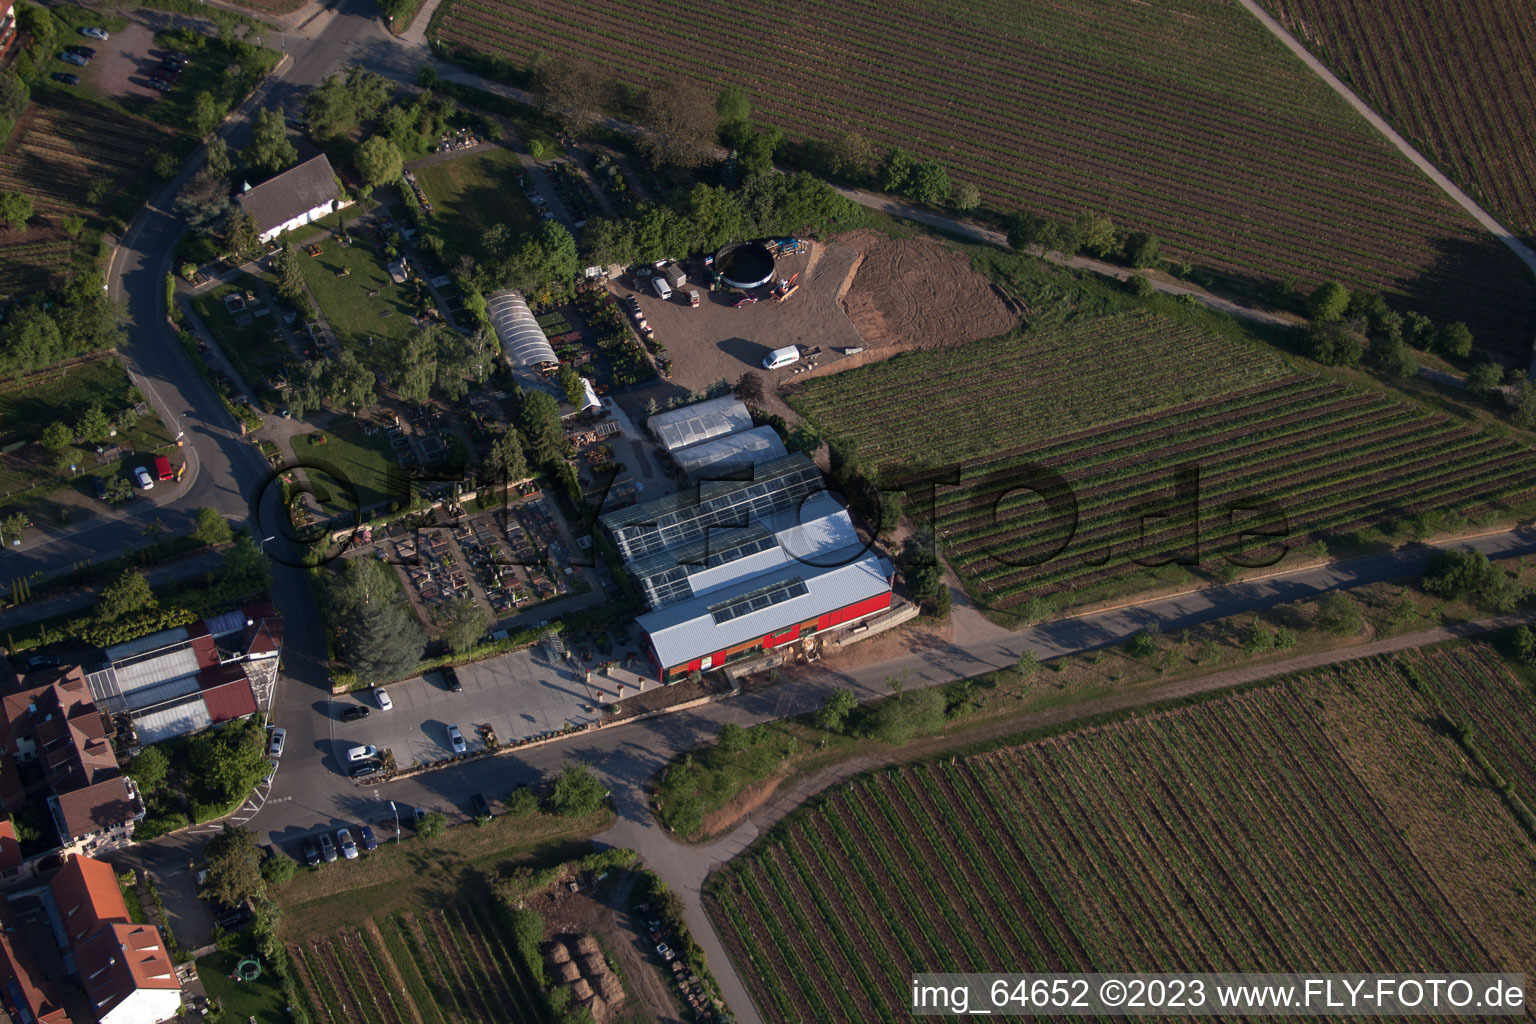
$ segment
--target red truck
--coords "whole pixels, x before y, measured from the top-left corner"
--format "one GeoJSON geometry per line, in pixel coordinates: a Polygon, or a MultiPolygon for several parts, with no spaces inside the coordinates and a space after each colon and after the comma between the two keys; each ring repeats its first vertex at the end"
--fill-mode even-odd
{"type": "Polygon", "coordinates": [[[161,456],[157,456],[154,461],[154,467],[157,479],[161,481],[166,481],[175,479],[175,474],[171,462],[167,457],[161,456]]]}

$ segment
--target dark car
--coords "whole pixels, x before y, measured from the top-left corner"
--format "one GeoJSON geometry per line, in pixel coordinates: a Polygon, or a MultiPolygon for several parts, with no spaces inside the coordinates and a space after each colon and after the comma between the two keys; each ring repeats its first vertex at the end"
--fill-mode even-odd
{"type": "Polygon", "coordinates": [[[79,76],[71,73],[55,72],[51,75],[53,80],[69,86],[74,86],[78,85],[80,81],[79,76]]]}
{"type": "Polygon", "coordinates": [[[335,844],[328,833],[322,833],[316,838],[320,845],[321,857],[325,863],[331,863],[337,861],[337,850],[335,844]]]}
{"type": "Polygon", "coordinates": [[[462,684],[454,668],[450,666],[442,669],[441,672],[445,688],[450,692],[462,692],[463,688],[462,684]]]}
{"type": "Polygon", "coordinates": [[[318,843],[314,837],[309,836],[302,839],[302,852],[305,864],[312,867],[320,864],[320,853],[318,843]]]}
{"type": "Polygon", "coordinates": [[[94,493],[97,499],[105,501],[107,498],[107,492],[106,481],[101,476],[94,476],[92,479],[92,485],[94,493]]]}
{"type": "Polygon", "coordinates": [[[217,905],[214,909],[214,921],[217,926],[227,931],[237,928],[251,919],[251,912],[244,906],[230,908],[217,905]]]}
{"type": "Polygon", "coordinates": [[[156,79],[152,78],[147,82],[148,86],[162,92],[169,92],[172,88],[172,83],[163,79],[156,79]]]}
{"type": "Polygon", "coordinates": [[[382,769],[381,763],[375,760],[370,760],[357,763],[349,770],[349,776],[354,779],[369,777],[379,773],[382,769]]]}
{"type": "Polygon", "coordinates": [[[174,62],[179,66],[184,66],[190,63],[191,59],[187,54],[180,52],[169,52],[164,59],[167,61],[174,62]]]}
{"type": "Polygon", "coordinates": [[[340,720],[344,722],[352,722],[361,720],[367,718],[370,713],[370,708],[359,704],[346,706],[340,713],[340,720]]]}
{"type": "Polygon", "coordinates": [[[370,825],[365,824],[358,827],[358,840],[364,851],[372,851],[376,849],[378,844],[370,825]]]}
{"type": "Polygon", "coordinates": [[[53,654],[39,654],[30,658],[27,663],[27,669],[29,673],[42,671],[60,667],[61,663],[60,658],[53,654]]]}
{"type": "Polygon", "coordinates": [[[91,47],[75,45],[71,45],[64,48],[65,52],[69,52],[88,59],[92,58],[96,55],[96,51],[91,47]]]}
{"type": "Polygon", "coordinates": [[[159,67],[170,75],[175,76],[179,75],[182,70],[182,66],[179,62],[169,59],[161,61],[159,67]]]}
{"type": "Polygon", "coordinates": [[[471,799],[471,804],[472,812],[475,817],[484,817],[488,818],[493,817],[492,809],[486,797],[480,793],[475,793],[471,799]]]}

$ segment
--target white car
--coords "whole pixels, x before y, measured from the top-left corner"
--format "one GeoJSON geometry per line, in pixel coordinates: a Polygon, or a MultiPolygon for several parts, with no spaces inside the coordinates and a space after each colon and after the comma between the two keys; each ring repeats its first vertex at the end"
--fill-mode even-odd
{"type": "Polygon", "coordinates": [[[380,710],[387,711],[392,710],[393,706],[392,700],[386,690],[382,687],[377,687],[374,691],[374,696],[380,710]]]}
{"type": "Polygon", "coordinates": [[[133,472],[135,479],[141,489],[147,491],[153,489],[154,482],[146,467],[136,467],[133,472]]]}
{"type": "Polygon", "coordinates": [[[358,745],[350,748],[347,752],[347,759],[349,763],[356,763],[371,760],[378,756],[378,748],[373,745],[358,745]]]}
{"type": "Polygon", "coordinates": [[[449,725],[447,728],[448,737],[451,748],[454,753],[458,754],[466,752],[467,746],[458,725],[449,725]]]}
{"type": "Polygon", "coordinates": [[[286,730],[280,727],[273,730],[268,750],[268,756],[275,760],[280,758],[282,754],[286,737],[286,730]]]}
{"type": "Polygon", "coordinates": [[[344,859],[358,859],[359,853],[356,844],[347,828],[337,830],[337,842],[344,859]]]}
{"type": "Polygon", "coordinates": [[[103,41],[109,40],[109,33],[104,29],[97,27],[82,27],[79,31],[81,35],[103,41]]]}

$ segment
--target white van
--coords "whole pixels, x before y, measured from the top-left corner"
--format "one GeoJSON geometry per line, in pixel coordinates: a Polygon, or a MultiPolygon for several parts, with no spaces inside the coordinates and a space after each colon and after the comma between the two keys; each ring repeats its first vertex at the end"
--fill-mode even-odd
{"type": "Polygon", "coordinates": [[[362,745],[351,747],[347,752],[347,759],[349,763],[353,763],[370,760],[378,756],[378,751],[376,747],[372,745],[362,745]]]}
{"type": "Polygon", "coordinates": [[[658,276],[653,279],[653,288],[659,298],[665,300],[669,299],[672,293],[672,289],[670,285],[663,276],[658,276]]]}
{"type": "Polygon", "coordinates": [[[772,370],[791,365],[799,360],[800,356],[797,346],[788,346],[773,351],[763,359],[763,365],[765,369],[772,370]]]}

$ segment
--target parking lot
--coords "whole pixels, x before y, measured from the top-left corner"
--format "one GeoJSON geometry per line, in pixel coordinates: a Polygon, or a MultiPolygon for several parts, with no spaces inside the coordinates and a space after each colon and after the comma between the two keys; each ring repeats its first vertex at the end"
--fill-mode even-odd
{"type": "MultiPolygon", "coordinates": [[[[332,701],[333,766],[344,772],[346,751],[353,746],[371,745],[392,751],[399,769],[452,758],[447,726],[458,725],[470,754],[486,748],[489,730],[500,744],[552,734],[570,725],[584,725],[602,718],[601,704],[613,700],[618,682],[625,682],[627,695],[637,693],[640,677],[621,668],[594,674],[590,686],[578,661],[567,662],[539,647],[456,668],[463,692],[448,692],[438,671],[388,687],[394,708],[381,712],[368,690],[332,701]],[[371,709],[368,718],[347,724],[339,720],[343,707],[360,703],[371,709]]],[[[610,656],[622,660],[624,651],[610,656]]]]}
{"type": "Polygon", "coordinates": [[[859,253],[845,246],[814,242],[809,256],[793,256],[777,260],[774,273],[782,279],[798,274],[798,289],[782,303],[772,301],[767,286],[752,292],[760,301],[737,308],[741,293],[723,290],[712,293],[692,274],[686,287],[699,289],[702,304],[694,309],[678,294],[665,301],[627,276],[610,285],[621,298],[635,294],[645,317],[674,364],[670,384],[700,391],[722,378],[733,382],[750,369],[773,381],[796,375],[794,366],[770,372],[763,369],[762,358],[775,349],[791,345],[821,349],[819,359],[823,366],[841,357],[838,350],[865,344],[837,300],[852,276],[859,253]]]}
{"type": "Polygon", "coordinates": [[[107,42],[100,42],[82,37],[66,39],[69,44],[89,45],[97,53],[87,70],[65,68],[61,62],[58,69],[78,71],[85,82],[94,86],[102,96],[117,99],[158,97],[162,94],[149,85],[149,75],[167,52],[154,41],[154,31],[147,26],[131,21],[126,28],[113,33],[107,42]]]}

